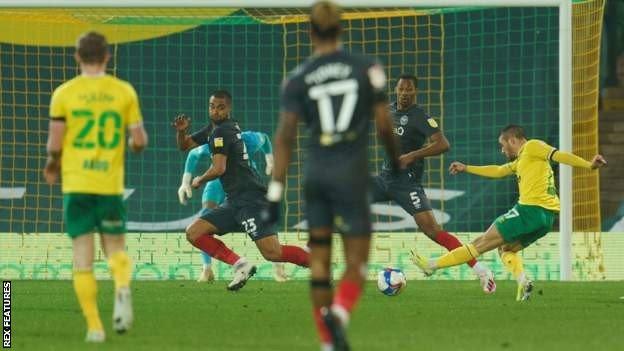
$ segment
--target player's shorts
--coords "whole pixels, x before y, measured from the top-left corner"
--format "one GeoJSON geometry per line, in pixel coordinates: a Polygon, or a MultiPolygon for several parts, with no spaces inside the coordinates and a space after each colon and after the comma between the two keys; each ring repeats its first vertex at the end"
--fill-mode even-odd
{"type": "Polygon", "coordinates": [[[401,173],[394,176],[387,173],[383,173],[373,177],[371,195],[373,203],[387,201],[394,201],[398,204],[408,213],[413,216],[418,213],[433,210],[421,184],[411,173],[401,173]]]}
{"type": "Polygon", "coordinates": [[[217,208],[200,212],[200,218],[213,224],[218,230],[215,234],[220,235],[226,234],[232,232],[246,232],[250,238],[254,241],[268,236],[277,234],[275,225],[271,225],[265,222],[261,219],[261,211],[268,206],[265,193],[260,191],[254,191],[239,195],[234,198],[227,197],[223,203],[217,208]]]}
{"type": "Polygon", "coordinates": [[[360,180],[354,178],[349,187],[337,183],[345,184],[345,182],[333,181],[331,177],[308,177],[304,183],[305,212],[309,229],[322,228],[333,228],[344,235],[353,236],[371,236],[370,205],[368,199],[368,175],[363,175],[360,180]]]}
{"type": "Polygon", "coordinates": [[[552,230],[556,214],[556,212],[545,209],[539,206],[516,204],[510,211],[505,214],[500,216],[495,220],[494,224],[502,236],[506,243],[511,243],[520,242],[524,248],[542,237],[552,230]]]}
{"type": "Polygon", "coordinates": [[[63,195],[63,200],[64,214],[67,234],[73,238],[85,234],[91,233],[95,231],[106,234],[125,234],[127,217],[125,204],[122,195],[105,195],[74,193],[68,193],[63,195]]]}
{"type": "Polygon", "coordinates": [[[205,185],[204,190],[202,196],[202,204],[208,202],[213,202],[217,204],[221,204],[225,198],[225,193],[222,186],[220,180],[217,179],[210,181],[205,185]]]}

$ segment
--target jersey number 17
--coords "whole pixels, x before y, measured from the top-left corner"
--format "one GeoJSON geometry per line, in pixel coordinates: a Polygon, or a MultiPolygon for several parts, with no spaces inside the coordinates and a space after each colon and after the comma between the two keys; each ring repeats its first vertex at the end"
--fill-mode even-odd
{"type": "Polygon", "coordinates": [[[310,98],[317,102],[320,124],[323,134],[327,135],[331,135],[344,132],[349,128],[353,115],[354,110],[358,99],[358,82],[354,79],[348,79],[315,86],[310,89],[308,94],[310,98]],[[338,118],[336,120],[331,99],[336,96],[342,96],[342,103],[339,110],[338,118]]]}

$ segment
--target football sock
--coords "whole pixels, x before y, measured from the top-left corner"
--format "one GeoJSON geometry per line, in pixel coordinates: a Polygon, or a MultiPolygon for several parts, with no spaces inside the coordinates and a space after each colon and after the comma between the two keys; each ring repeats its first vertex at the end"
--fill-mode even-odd
{"type": "Polygon", "coordinates": [[[435,268],[441,268],[453,266],[465,263],[479,256],[479,254],[473,244],[468,244],[457,248],[445,254],[436,260],[435,264],[435,268]]]}
{"type": "Polygon", "coordinates": [[[332,342],[331,335],[323,320],[321,316],[320,307],[313,307],[313,315],[315,323],[320,340],[322,344],[331,344],[332,342]]]}
{"type": "Polygon", "coordinates": [[[74,289],[82,311],[87,323],[87,327],[89,331],[104,330],[101,322],[97,305],[97,284],[92,270],[86,271],[73,271],[73,281],[74,289]]]}
{"type": "Polygon", "coordinates": [[[110,256],[108,261],[111,272],[114,282],[116,291],[120,289],[120,288],[129,287],[131,278],[131,273],[132,269],[131,265],[131,261],[126,252],[122,250],[114,253],[110,256]]]}
{"type": "Polygon", "coordinates": [[[332,311],[341,319],[344,325],[347,325],[351,313],[360,298],[362,291],[362,287],[358,282],[343,279],[339,284],[337,288],[332,307],[332,311]]]}
{"type": "Polygon", "coordinates": [[[326,306],[330,306],[333,298],[332,287],[329,276],[322,278],[311,278],[310,283],[310,291],[313,308],[313,316],[319,338],[323,347],[332,345],[331,333],[325,324],[322,317],[321,309],[326,306]]]}
{"type": "Polygon", "coordinates": [[[304,267],[309,267],[309,253],[300,247],[288,245],[282,245],[282,257],[280,258],[280,262],[288,262],[304,267]]]}
{"type": "MultiPolygon", "coordinates": [[[[458,238],[451,234],[445,231],[441,231],[436,234],[435,242],[444,247],[449,251],[450,251],[459,247],[462,245],[458,238]]],[[[466,263],[472,268],[477,263],[476,259],[472,259],[466,263]]]]}
{"type": "Polygon", "coordinates": [[[501,258],[502,261],[507,270],[512,273],[515,279],[520,283],[524,283],[526,278],[524,270],[522,258],[516,253],[508,251],[502,253],[501,258]]]}
{"type": "Polygon", "coordinates": [[[478,260],[474,266],[472,266],[473,271],[479,276],[488,273],[489,269],[489,268],[479,261],[478,260]]]}
{"type": "Polygon", "coordinates": [[[232,265],[237,262],[240,258],[239,256],[226,246],[223,242],[216,238],[211,234],[203,234],[198,239],[193,242],[193,246],[199,249],[208,254],[212,257],[225,263],[232,265]]]}

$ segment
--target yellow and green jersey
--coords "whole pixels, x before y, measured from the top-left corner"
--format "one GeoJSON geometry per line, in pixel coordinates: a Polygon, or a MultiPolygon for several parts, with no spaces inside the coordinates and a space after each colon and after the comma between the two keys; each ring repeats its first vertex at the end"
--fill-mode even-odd
{"type": "Polygon", "coordinates": [[[533,205],[556,211],[560,211],[560,204],[555,183],[553,171],[550,164],[550,160],[552,156],[557,149],[540,140],[534,139],[526,142],[519,150],[518,156],[515,160],[504,165],[504,167],[508,167],[517,177],[520,195],[518,203],[524,205],[533,205]]]}
{"type": "Polygon", "coordinates": [[[59,86],[53,93],[50,106],[50,115],[52,119],[64,119],[66,124],[61,163],[62,167],[62,193],[83,193],[109,195],[122,194],[124,187],[124,163],[126,132],[127,128],[139,124],[142,120],[137,95],[131,84],[109,75],[96,76],[98,77],[79,76],[59,86]]]}

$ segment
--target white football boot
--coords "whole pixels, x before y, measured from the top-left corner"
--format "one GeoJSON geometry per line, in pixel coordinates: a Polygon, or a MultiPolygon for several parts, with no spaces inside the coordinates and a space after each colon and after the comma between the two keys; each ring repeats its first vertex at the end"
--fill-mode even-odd
{"type": "Polygon", "coordinates": [[[518,284],[518,288],[517,292],[516,301],[523,302],[527,301],[530,299],[534,286],[532,281],[528,279],[524,279],[521,283],[518,284]]]}
{"type": "Polygon", "coordinates": [[[133,314],[131,293],[129,287],[119,288],[115,295],[115,299],[113,317],[113,328],[117,333],[121,334],[125,332],[131,328],[133,321],[133,314]]]}
{"type": "Polygon", "coordinates": [[[488,269],[484,272],[479,274],[479,277],[482,288],[485,294],[493,294],[496,290],[497,287],[494,278],[492,271],[488,269]]]}
{"type": "Polygon", "coordinates": [[[237,291],[242,288],[251,277],[256,274],[257,268],[256,266],[249,263],[246,260],[234,266],[235,271],[233,280],[227,285],[227,290],[233,291],[237,291]]]}

